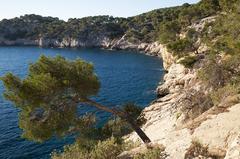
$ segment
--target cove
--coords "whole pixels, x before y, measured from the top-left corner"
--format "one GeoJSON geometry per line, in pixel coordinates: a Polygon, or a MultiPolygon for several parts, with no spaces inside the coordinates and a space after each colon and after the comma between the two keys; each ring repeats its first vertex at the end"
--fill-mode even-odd
{"type": "MultiPolygon", "coordinates": [[[[105,105],[112,106],[119,106],[127,102],[134,102],[143,107],[147,106],[152,101],[156,98],[155,90],[159,83],[162,79],[164,72],[161,59],[130,51],[113,51],[97,49],[63,49],[49,48],[27,47],[0,47],[0,76],[3,76],[6,72],[11,72],[23,78],[27,74],[28,68],[28,64],[37,60],[41,54],[52,56],[60,55],[70,59],[80,58],[93,63],[95,67],[95,71],[97,74],[101,83],[101,88],[99,94],[94,98],[99,102],[105,105]]],[[[16,158],[21,159],[25,158],[46,159],[50,158],[49,154],[55,149],[61,149],[64,145],[72,143],[73,138],[69,137],[62,139],[52,139],[42,144],[38,144],[21,138],[21,131],[18,127],[18,110],[9,102],[5,100],[2,96],[4,90],[2,82],[0,85],[0,158],[16,158]]],[[[103,123],[109,118],[109,114],[90,107],[80,107],[78,113],[95,112],[100,122],[103,123]]]]}

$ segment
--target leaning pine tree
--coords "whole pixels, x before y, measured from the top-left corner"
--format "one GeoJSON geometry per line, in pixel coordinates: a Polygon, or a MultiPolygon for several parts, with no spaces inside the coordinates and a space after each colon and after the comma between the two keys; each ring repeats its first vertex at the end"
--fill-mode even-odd
{"type": "Polygon", "coordinates": [[[43,141],[55,136],[64,136],[74,130],[78,130],[77,128],[80,117],[77,113],[77,106],[82,104],[95,107],[98,109],[111,113],[127,121],[131,126],[133,130],[137,133],[144,143],[149,143],[150,140],[133,119],[125,112],[120,109],[107,107],[92,100],[90,98],[98,93],[100,86],[99,80],[94,72],[94,68],[93,65],[79,59],[71,61],[59,56],[53,58],[44,56],[41,56],[39,60],[35,63],[30,65],[28,74],[23,80],[11,73],[9,73],[0,79],[3,81],[5,88],[4,97],[12,102],[20,109],[19,118],[19,125],[23,132],[23,137],[36,141],[43,141]]]}

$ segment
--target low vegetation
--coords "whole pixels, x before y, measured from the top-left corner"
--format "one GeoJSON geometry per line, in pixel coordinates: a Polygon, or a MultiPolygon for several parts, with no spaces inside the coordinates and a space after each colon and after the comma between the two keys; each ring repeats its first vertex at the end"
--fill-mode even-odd
{"type": "Polygon", "coordinates": [[[178,62],[183,65],[187,68],[192,68],[197,61],[199,59],[195,56],[187,56],[185,57],[181,60],[178,62]]]}
{"type": "Polygon", "coordinates": [[[127,143],[122,143],[122,141],[119,141],[113,137],[110,138],[104,141],[100,141],[89,149],[86,149],[82,147],[81,143],[76,143],[72,145],[66,146],[65,145],[64,151],[63,153],[59,152],[54,152],[51,154],[51,158],[54,159],[116,159],[119,154],[128,148],[128,147],[127,143]]]}
{"type": "Polygon", "coordinates": [[[143,153],[140,153],[133,157],[133,159],[166,159],[167,155],[165,152],[165,149],[163,148],[156,147],[154,148],[148,149],[147,152],[143,153]]]}
{"type": "Polygon", "coordinates": [[[204,32],[201,36],[204,40],[210,49],[208,53],[207,60],[205,60],[204,67],[200,70],[198,74],[199,78],[203,80],[212,90],[210,94],[215,106],[221,105],[221,103],[226,106],[232,105],[239,102],[237,95],[239,94],[240,74],[240,68],[239,70],[240,62],[240,47],[239,39],[240,41],[239,30],[240,25],[239,22],[239,9],[238,5],[240,1],[236,0],[229,2],[225,1],[221,1],[221,4],[224,5],[225,12],[228,14],[222,13],[216,20],[216,21],[209,24],[205,27],[204,32]]]}
{"type": "Polygon", "coordinates": [[[223,87],[216,90],[217,91],[212,92],[211,97],[213,102],[215,106],[219,106],[226,107],[231,106],[240,102],[239,97],[235,95],[239,94],[239,86],[233,85],[227,85],[223,87]]]}
{"type": "Polygon", "coordinates": [[[193,140],[191,145],[187,151],[185,155],[185,159],[202,158],[220,159],[223,159],[225,156],[225,154],[214,154],[210,152],[209,153],[209,149],[208,146],[205,146],[201,144],[198,140],[193,140]]]}

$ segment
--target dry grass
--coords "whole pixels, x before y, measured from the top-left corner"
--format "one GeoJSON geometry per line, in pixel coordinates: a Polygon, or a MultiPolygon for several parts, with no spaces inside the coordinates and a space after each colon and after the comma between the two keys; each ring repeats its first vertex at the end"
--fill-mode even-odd
{"type": "Polygon", "coordinates": [[[209,150],[208,146],[205,146],[201,144],[198,140],[193,140],[191,145],[187,151],[185,155],[185,159],[192,159],[196,157],[204,159],[210,158],[211,159],[224,159],[224,158],[226,154],[226,152],[222,150],[219,149],[209,150]]]}

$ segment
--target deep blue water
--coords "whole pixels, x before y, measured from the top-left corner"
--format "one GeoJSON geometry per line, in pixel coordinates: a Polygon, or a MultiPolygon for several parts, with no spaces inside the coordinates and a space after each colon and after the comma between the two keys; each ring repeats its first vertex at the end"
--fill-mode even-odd
{"type": "MultiPolygon", "coordinates": [[[[97,49],[45,49],[34,47],[0,47],[0,76],[2,76],[9,71],[23,78],[27,74],[28,64],[37,60],[40,55],[43,54],[50,56],[61,55],[70,59],[75,59],[79,57],[94,64],[96,71],[101,82],[101,89],[98,96],[96,98],[97,101],[109,106],[120,105],[129,102],[134,102],[143,107],[148,105],[156,97],[155,90],[163,75],[162,65],[162,61],[156,57],[152,57],[133,52],[119,51],[109,51],[97,49]]],[[[49,154],[55,149],[61,149],[65,144],[69,144],[73,142],[73,138],[69,137],[62,139],[53,139],[42,144],[38,144],[21,138],[21,131],[18,127],[18,110],[9,102],[3,99],[2,94],[4,89],[2,84],[0,81],[0,159],[46,159],[50,157],[49,154]]],[[[109,117],[109,114],[88,107],[78,110],[82,113],[89,111],[95,111],[100,121],[103,122],[109,117]]]]}

